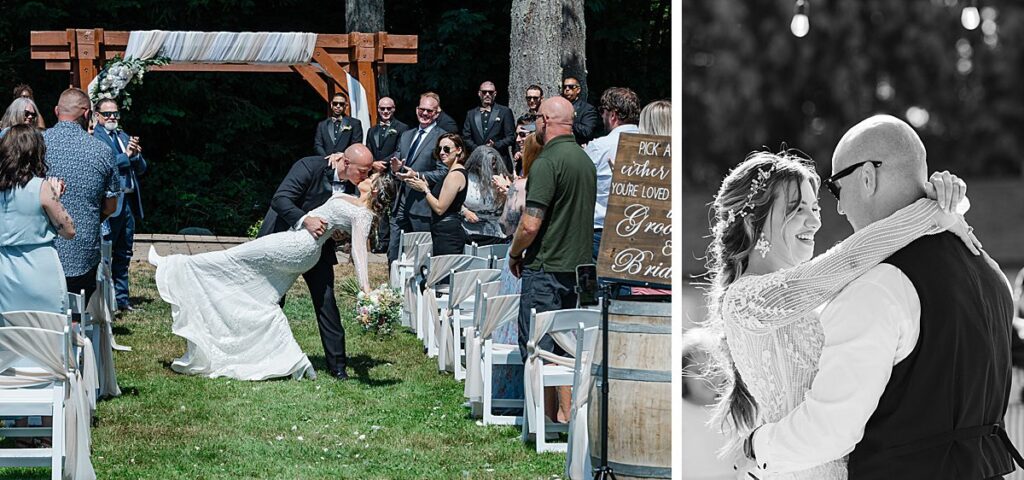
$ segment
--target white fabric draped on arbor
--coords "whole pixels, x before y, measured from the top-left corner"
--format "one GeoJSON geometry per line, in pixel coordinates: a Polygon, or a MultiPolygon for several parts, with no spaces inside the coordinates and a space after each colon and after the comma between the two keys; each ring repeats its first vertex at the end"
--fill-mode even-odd
{"type": "Polygon", "coordinates": [[[306,64],[310,62],[316,44],[317,34],[296,32],[207,32],[150,30],[152,31],[131,31],[125,53],[125,58],[149,59],[159,56],[168,57],[171,62],[283,64],[306,64]]]}

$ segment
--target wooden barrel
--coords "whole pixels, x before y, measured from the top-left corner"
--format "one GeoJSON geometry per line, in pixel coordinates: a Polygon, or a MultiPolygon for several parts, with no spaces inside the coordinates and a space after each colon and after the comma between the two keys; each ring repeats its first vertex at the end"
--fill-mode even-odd
{"type": "MultiPolygon", "coordinates": [[[[608,463],[618,479],[651,478],[671,478],[671,436],[672,414],[671,383],[671,303],[609,300],[608,349],[609,367],[608,420],[608,463]]],[[[596,468],[601,465],[601,434],[600,415],[602,399],[601,394],[602,343],[599,338],[592,374],[594,376],[590,398],[588,426],[592,465],[596,468]]]]}

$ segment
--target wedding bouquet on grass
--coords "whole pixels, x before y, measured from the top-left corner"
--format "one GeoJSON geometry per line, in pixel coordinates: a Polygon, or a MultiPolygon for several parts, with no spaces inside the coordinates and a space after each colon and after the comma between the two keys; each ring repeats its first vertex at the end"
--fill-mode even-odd
{"type": "Polygon", "coordinates": [[[356,310],[356,317],[366,331],[371,331],[379,335],[387,335],[392,333],[400,318],[402,302],[400,291],[385,284],[383,284],[368,293],[360,291],[357,295],[356,310]]]}

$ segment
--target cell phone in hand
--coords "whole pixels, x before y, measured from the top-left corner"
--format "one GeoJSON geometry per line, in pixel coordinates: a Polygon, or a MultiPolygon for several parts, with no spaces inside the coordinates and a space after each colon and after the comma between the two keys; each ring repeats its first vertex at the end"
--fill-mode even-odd
{"type": "Polygon", "coordinates": [[[598,305],[598,296],[597,273],[595,264],[584,264],[576,267],[576,274],[577,284],[576,288],[578,296],[578,307],[584,307],[598,305]]]}

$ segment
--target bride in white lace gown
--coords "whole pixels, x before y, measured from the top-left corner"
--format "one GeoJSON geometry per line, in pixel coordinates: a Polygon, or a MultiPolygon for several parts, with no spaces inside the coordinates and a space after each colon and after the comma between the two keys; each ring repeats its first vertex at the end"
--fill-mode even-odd
{"type": "Polygon", "coordinates": [[[157,266],[155,278],[161,298],[172,306],[172,332],[187,340],[186,353],[172,363],[172,369],[180,373],[216,377],[228,377],[244,380],[260,380],[277,377],[316,378],[312,365],[293,337],[288,321],[278,302],[300,275],[317,263],[323,246],[332,231],[340,230],[350,232],[352,239],[351,253],[359,285],[365,291],[369,291],[367,267],[367,241],[373,228],[375,213],[386,208],[389,195],[379,193],[388,191],[390,181],[387,176],[375,175],[359,183],[360,197],[338,194],[304,216],[321,217],[328,225],[327,232],[316,240],[302,225],[301,219],[291,230],[268,235],[226,250],[193,255],[173,255],[161,257],[151,248],[148,261],[157,266]]]}
{"type": "MultiPolygon", "coordinates": [[[[935,200],[922,199],[887,218],[857,231],[849,238],[813,260],[813,237],[821,225],[817,201],[818,175],[799,158],[785,153],[757,152],[732,171],[723,182],[714,204],[716,222],[708,254],[711,285],[707,294],[709,317],[707,326],[724,336],[718,373],[724,373],[729,380],[715,410],[714,426],[725,426],[731,440],[724,454],[741,465],[743,440],[759,425],[777,421],[798,406],[814,380],[825,337],[818,315],[821,307],[852,281],[918,237],[950,230],[970,242],[968,229],[961,216],[942,211],[935,200]]],[[[845,457],[803,471],[765,477],[771,479],[842,480],[847,478],[845,457]]],[[[934,174],[932,183],[960,181],[948,175],[934,174]]]]}

